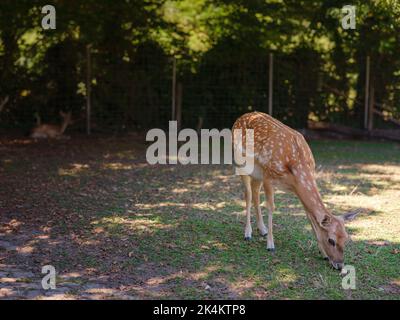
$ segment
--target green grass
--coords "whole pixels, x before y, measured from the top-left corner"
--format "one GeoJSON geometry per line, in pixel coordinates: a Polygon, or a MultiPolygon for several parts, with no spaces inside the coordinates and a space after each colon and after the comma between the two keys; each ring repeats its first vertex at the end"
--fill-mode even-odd
{"type": "MultiPolygon", "coordinates": [[[[266,240],[257,235],[257,229],[253,223],[253,241],[243,241],[244,218],[241,182],[229,166],[150,166],[144,163],[144,150],[133,150],[128,138],[112,141],[91,141],[91,146],[66,142],[44,156],[26,161],[16,161],[17,157],[47,146],[31,145],[10,151],[2,173],[9,179],[9,187],[16,190],[15,197],[24,194],[27,203],[37,204],[32,210],[41,223],[51,225],[50,238],[58,239],[75,234],[78,240],[64,241],[51,247],[52,262],[66,272],[80,272],[84,278],[89,268],[92,275],[113,274],[126,285],[132,285],[131,293],[140,298],[226,299],[233,298],[260,299],[400,299],[400,201],[400,146],[396,143],[348,141],[318,141],[310,143],[316,159],[318,181],[325,203],[335,214],[358,208],[365,212],[347,226],[352,239],[345,253],[345,263],[356,267],[356,290],[342,289],[342,277],[321,258],[310,226],[299,202],[293,195],[277,192],[274,219],[275,254],[266,251],[266,240]],[[29,192],[26,181],[43,186],[29,192]],[[25,182],[11,180],[18,174],[21,180],[27,174],[25,182]],[[58,148],[65,151],[61,159],[58,148]]],[[[34,253],[40,258],[49,244],[42,240],[34,253]]],[[[17,200],[8,199],[3,204],[10,209],[15,207],[17,200]]]]}

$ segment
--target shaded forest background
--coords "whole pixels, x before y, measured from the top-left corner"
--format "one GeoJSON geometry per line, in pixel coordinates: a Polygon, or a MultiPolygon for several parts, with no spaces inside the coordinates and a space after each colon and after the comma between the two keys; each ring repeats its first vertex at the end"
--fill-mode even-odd
{"type": "MultiPolygon", "coordinates": [[[[371,60],[371,84],[375,90],[375,99],[387,117],[400,119],[400,2],[396,0],[355,1],[325,0],[306,1],[290,0],[246,0],[118,1],[95,0],[71,1],[2,0],[0,4],[0,101],[9,96],[8,102],[0,112],[0,128],[28,129],[35,125],[35,113],[39,114],[44,122],[58,122],[58,110],[72,110],[76,130],[84,130],[85,124],[87,61],[87,46],[91,46],[92,82],[92,109],[94,130],[140,130],[152,127],[166,127],[171,117],[172,75],[173,58],[176,59],[177,80],[182,86],[182,126],[195,128],[201,116],[204,127],[230,127],[237,116],[248,110],[268,111],[268,54],[274,52],[274,116],[293,127],[306,128],[308,120],[325,121],[362,128],[364,116],[365,76],[366,56],[371,60]],[[57,30],[42,30],[42,5],[53,4],[57,11],[57,30]],[[349,4],[357,7],[356,30],[343,30],[341,26],[342,7],[349,4]]],[[[378,117],[374,126],[389,128],[394,125],[378,117]]]]}

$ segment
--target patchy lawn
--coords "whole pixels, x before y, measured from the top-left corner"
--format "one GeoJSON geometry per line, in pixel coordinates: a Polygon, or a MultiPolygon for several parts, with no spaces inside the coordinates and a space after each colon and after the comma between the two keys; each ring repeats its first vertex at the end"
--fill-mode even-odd
{"type": "Polygon", "coordinates": [[[400,144],[386,142],[334,141],[318,141],[310,143],[318,166],[318,182],[325,202],[333,212],[338,213],[357,208],[364,209],[362,214],[347,226],[353,240],[347,248],[345,262],[356,267],[356,290],[342,290],[342,277],[321,258],[312,232],[299,201],[292,195],[277,191],[274,224],[276,253],[266,251],[266,240],[257,235],[249,242],[243,241],[244,217],[241,181],[229,166],[149,166],[144,159],[145,150],[137,138],[127,136],[122,138],[80,137],[66,141],[38,142],[4,139],[0,143],[0,298],[57,299],[142,299],[146,298],[221,299],[239,298],[260,299],[400,299],[400,144]],[[41,267],[48,264],[55,266],[57,273],[57,290],[41,290],[41,267]]]}

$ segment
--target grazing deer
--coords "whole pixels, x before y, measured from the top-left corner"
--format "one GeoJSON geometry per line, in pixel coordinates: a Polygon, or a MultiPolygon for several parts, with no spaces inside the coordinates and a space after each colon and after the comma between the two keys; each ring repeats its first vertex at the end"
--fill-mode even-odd
{"type": "MultiPolygon", "coordinates": [[[[245,187],[246,215],[245,240],[251,239],[252,232],[250,214],[252,200],[256,211],[257,225],[261,235],[267,236],[267,249],[271,251],[275,250],[273,234],[274,188],[276,186],[295,193],[302,203],[317,239],[319,248],[324,258],[328,259],[333,267],[340,270],[343,266],[344,256],[344,249],[346,241],[349,237],[345,230],[344,221],[354,218],[357,213],[348,213],[341,217],[331,214],[324,205],[317,187],[315,176],[315,162],[311,151],[305,139],[301,134],[268,115],[260,112],[251,112],[243,115],[237,119],[232,128],[241,130],[242,142],[245,147],[245,129],[254,129],[254,169],[241,176],[245,187]],[[260,204],[260,191],[262,184],[266,197],[266,206],[268,213],[268,230],[264,224],[260,204]]],[[[239,152],[237,147],[235,142],[235,152],[239,152]]]]}
{"type": "Polygon", "coordinates": [[[45,124],[41,124],[41,121],[39,116],[37,114],[37,123],[36,127],[32,130],[31,137],[32,138],[36,139],[45,138],[58,138],[62,137],[64,132],[69,124],[72,122],[71,119],[71,112],[65,113],[61,111],[60,110],[60,115],[63,119],[62,124],[60,125],[45,124]]]}

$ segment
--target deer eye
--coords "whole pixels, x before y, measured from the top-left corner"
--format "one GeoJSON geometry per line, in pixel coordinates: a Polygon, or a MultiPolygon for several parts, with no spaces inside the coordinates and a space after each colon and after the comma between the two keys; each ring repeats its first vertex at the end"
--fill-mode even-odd
{"type": "Polygon", "coordinates": [[[329,244],[331,244],[333,246],[337,245],[336,244],[336,243],[333,239],[329,238],[328,240],[329,244]]]}

